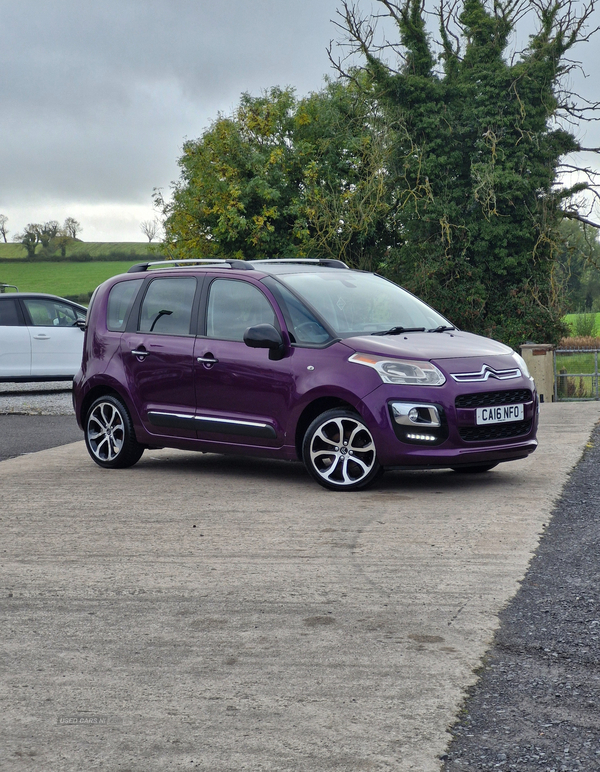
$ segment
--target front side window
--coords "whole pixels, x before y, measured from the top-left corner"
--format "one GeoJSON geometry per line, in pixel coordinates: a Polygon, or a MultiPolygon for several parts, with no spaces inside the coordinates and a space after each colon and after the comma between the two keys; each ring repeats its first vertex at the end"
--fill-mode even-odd
{"type": "Polygon", "coordinates": [[[278,301],[285,318],[292,343],[310,346],[320,346],[331,341],[331,336],[312,312],[292,292],[279,282],[268,277],[262,282],[267,285],[278,301]]]}
{"type": "Polygon", "coordinates": [[[107,328],[112,331],[124,331],[128,315],[135,298],[140,287],[144,279],[137,279],[135,280],[123,281],[116,284],[111,288],[108,300],[107,313],[107,328]]]}
{"type": "Polygon", "coordinates": [[[192,314],[192,309],[196,288],[196,279],[192,277],[167,277],[154,279],[149,285],[140,309],[139,331],[171,335],[190,335],[190,326],[192,314]]]}
{"type": "Polygon", "coordinates": [[[266,323],[278,327],[277,319],[272,306],[263,293],[251,283],[235,280],[216,279],[211,283],[207,311],[207,337],[224,340],[242,341],[245,330],[249,327],[259,324],[266,323]]]}
{"type": "Polygon", "coordinates": [[[23,301],[28,311],[34,326],[71,327],[80,319],[85,319],[85,312],[79,310],[69,305],[51,299],[37,298],[24,298],[23,301]]]}

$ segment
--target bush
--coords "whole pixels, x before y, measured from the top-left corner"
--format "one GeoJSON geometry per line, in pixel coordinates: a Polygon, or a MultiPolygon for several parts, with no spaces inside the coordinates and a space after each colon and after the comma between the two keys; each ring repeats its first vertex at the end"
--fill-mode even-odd
{"type": "Polygon", "coordinates": [[[596,319],[595,313],[583,313],[576,316],[574,322],[574,331],[576,337],[589,337],[593,335],[595,329],[596,319]]]}

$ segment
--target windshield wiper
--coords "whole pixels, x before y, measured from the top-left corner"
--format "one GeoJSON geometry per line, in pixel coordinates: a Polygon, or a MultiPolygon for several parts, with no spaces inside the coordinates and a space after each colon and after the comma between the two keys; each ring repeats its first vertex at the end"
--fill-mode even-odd
{"type": "Polygon", "coordinates": [[[429,328],[428,332],[433,333],[441,333],[441,332],[454,330],[457,329],[453,326],[449,326],[441,325],[436,328],[430,329],[429,328]]]}
{"type": "Polygon", "coordinates": [[[379,331],[371,333],[371,335],[383,336],[386,335],[396,335],[401,334],[407,332],[420,332],[425,331],[425,327],[413,328],[408,328],[400,326],[396,326],[384,331],[379,331]]]}

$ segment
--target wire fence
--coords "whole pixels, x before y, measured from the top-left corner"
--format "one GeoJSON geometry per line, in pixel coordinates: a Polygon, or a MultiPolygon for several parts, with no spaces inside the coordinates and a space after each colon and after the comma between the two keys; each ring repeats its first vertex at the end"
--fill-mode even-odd
{"type": "Polygon", "coordinates": [[[556,401],[579,401],[600,400],[598,361],[599,349],[557,349],[554,353],[554,397],[556,401]]]}

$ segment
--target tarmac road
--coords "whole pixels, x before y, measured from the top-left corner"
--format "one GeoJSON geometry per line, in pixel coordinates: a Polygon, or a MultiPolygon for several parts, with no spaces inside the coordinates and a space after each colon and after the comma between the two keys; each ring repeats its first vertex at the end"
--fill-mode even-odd
{"type": "Polygon", "coordinates": [[[76,424],[71,399],[71,384],[67,382],[52,382],[50,383],[0,383],[0,461],[18,456],[68,444],[82,439],[82,433],[76,424]]]}
{"type": "Polygon", "coordinates": [[[83,434],[77,425],[74,416],[36,415],[0,415],[0,461],[19,456],[79,441],[83,438],[83,434]]]}
{"type": "MultiPolygon", "coordinates": [[[[508,694],[520,661],[494,669],[494,719],[502,718],[501,731],[483,746],[472,723],[490,712],[488,697],[473,706],[463,733],[467,746],[449,745],[448,728],[455,722],[498,627],[498,615],[517,591],[542,533],[546,544],[551,511],[600,414],[599,404],[543,404],[540,449],[524,462],[502,465],[488,475],[456,475],[448,472],[388,474],[370,491],[353,495],[324,492],[310,480],[300,465],[166,451],[148,452],[134,469],[108,473],[92,464],[81,442],[0,463],[2,558],[0,569],[4,654],[3,721],[0,727],[0,769],[96,770],[148,772],[167,770],[313,772],[367,770],[438,772],[447,753],[447,769],[547,769],[510,756],[513,708],[504,709],[497,673],[506,673],[508,694]]],[[[570,724],[584,736],[576,751],[588,766],[574,766],[562,745],[561,768],[595,772],[600,766],[590,766],[598,724],[579,725],[582,712],[570,724]]],[[[540,627],[534,612],[554,614],[555,581],[542,599],[529,600],[531,614],[513,626],[524,634],[540,627]]],[[[589,503],[590,518],[577,521],[567,563],[576,562],[578,538],[587,538],[589,556],[595,550],[595,504],[589,503]]],[[[547,652],[550,664],[569,649],[571,627],[568,623],[547,652]]],[[[572,688],[597,667],[580,646],[577,677],[569,681],[572,688]]],[[[547,694],[549,684],[537,675],[522,688],[528,697],[547,694]]],[[[595,607],[587,605],[575,634],[594,630],[595,607]]],[[[551,700],[547,704],[551,729],[565,716],[551,700]]],[[[587,604],[598,576],[596,569],[582,595],[587,604]]],[[[569,610],[574,598],[565,593],[560,606],[569,610]]],[[[566,695],[567,681],[561,675],[559,687],[566,695]]]]}

